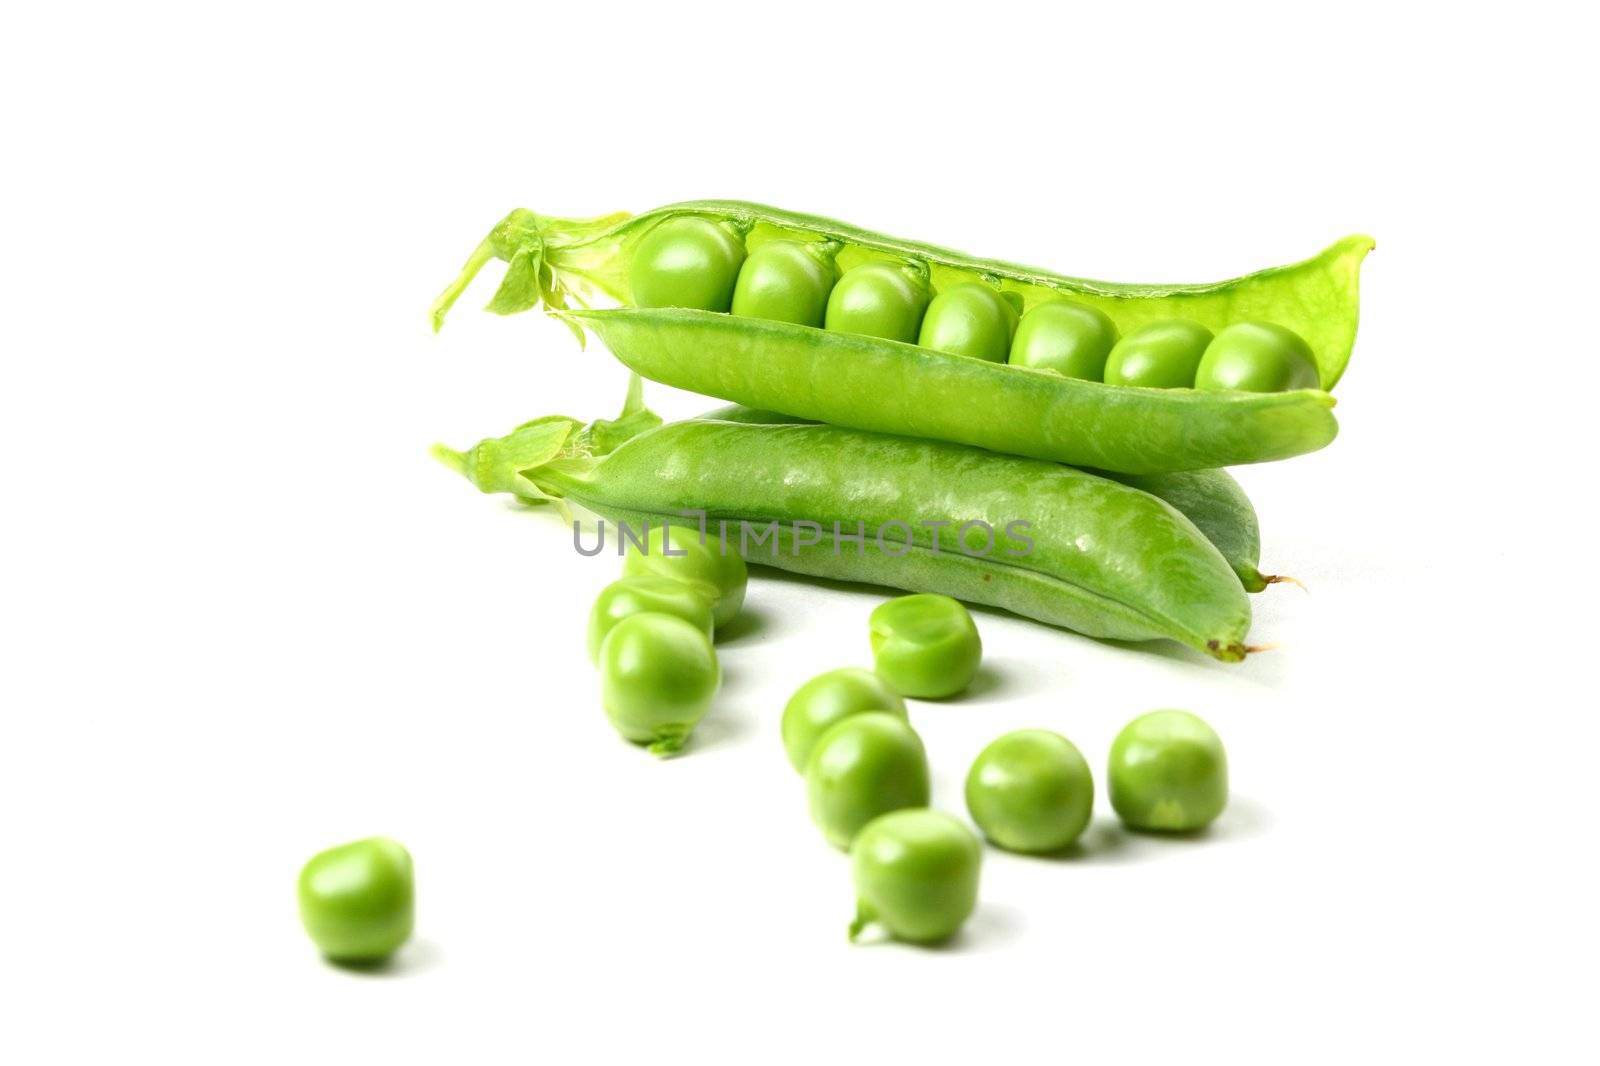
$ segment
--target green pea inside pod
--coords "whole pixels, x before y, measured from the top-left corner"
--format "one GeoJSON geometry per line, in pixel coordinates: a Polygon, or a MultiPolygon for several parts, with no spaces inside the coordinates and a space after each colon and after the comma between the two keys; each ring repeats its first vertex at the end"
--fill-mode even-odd
{"type": "Polygon", "coordinates": [[[720,683],[720,668],[709,636],[697,626],[677,616],[657,613],[638,613],[616,622],[598,651],[602,706],[614,728],[629,741],[647,746],[652,754],[666,756],[678,753],[708,709],[720,683]]]}
{"type": "Polygon", "coordinates": [[[849,848],[857,832],[872,819],[895,809],[926,806],[930,796],[929,771],[923,742],[902,716],[876,711],[850,715],[837,722],[819,737],[807,760],[805,772],[811,816],[828,841],[841,849],[849,848]]]}
{"type": "Polygon", "coordinates": [[[845,272],[830,292],[825,315],[825,328],[832,331],[915,343],[929,296],[926,268],[911,264],[873,260],[845,272]]]}
{"type": "Polygon", "coordinates": [[[839,277],[834,258],[842,246],[837,241],[815,241],[773,240],[758,246],[750,254],[740,271],[732,299],[732,313],[736,316],[766,319],[816,327],[823,326],[830,294],[839,277]]]}
{"type": "Polygon", "coordinates": [[[1197,370],[1195,385],[1198,389],[1255,392],[1273,392],[1318,388],[1320,384],[1319,370],[1309,345],[1294,331],[1273,323],[1248,321],[1233,324],[1220,331],[1206,348],[1197,370]]]}
{"type": "Polygon", "coordinates": [[[669,579],[695,587],[711,602],[714,624],[719,629],[737,617],[743,603],[748,585],[748,569],[743,559],[731,545],[725,547],[719,538],[709,533],[703,539],[694,528],[657,523],[651,525],[643,541],[643,548],[629,542],[624,558],[623,573],[624,577],[651,576],[669,579]]]}
{"type": "Polygon", "coordinates": [[[1055,732],[1027,728],[1001,736],[987,746],[974,761],[965,782],[965,796],[969,812],[986,837],[1002,848],[1023,853],[1049,853],[1071,846],[1088,825],[1093,807],[1093,781],[1089,765],[1075,745],[1055,732]]]}
{"type": "Polygon", "coordinates": [[[694,625],[711,638],[714,626],[711,590],[698,583],[688,583],[654,575],[638,575],[620,579],[605,587],[596,599],[590,614],[587,633],[587,646],[591,663],[597,663],[601,645],[616,623],[635,614],[650,612],[674,615],[694,625]]]}
{"type": "Polygon", "coordinates": [[[992,286],[976,282],[968,282],[955,285],[939,293],[929,305],[922,321],[917,343],[925,348],[1001,363],[1006,362],[1018,321],[1018,306],[992,286]]]}
{"type": "Polygon", "coordinates": [[[411,855],[401,844],[387,838],[373,837],[330,848],[313,856],[302,869],[298,879],[298,906],[303,927],[321,952],[332,961],[351,964],[373,964],[387,958],[410,938],[414,924],[414,875],[411,855]]]}
{"type": "Polygon", "coordinates": [[[981,639],[971,615],[961,603],[946,595],[921,593],[891,599],[874,610],[869,619],[870,638],[877,674],[902,695],[935,700],[954,695],[965,689],[975,677],[982,655],[981,639]]]}
{"type": "Polygon", "coordinates": [[[737,279],[746,257],[744,241],[731,225],[695,216],[669,218],[651,229],[636,246],[629,265],[629,285],[633,306],[690,308],[718,312],[729,311],[737,279]]]}
{"type": "Polygon", "coordinates": [[[1224,811],[1228,796],[1227,762],[1222,743],[1212,728],[1195,714],[1180,710],[1157,710],[1132,720],[1116,737],[1111,748],[1108,778],[1111,804],[1123,822],[1132,829],[1161,832],[1185,832],[1203,829],[1224,811]]]}
{"type": "Polygon", "coordinates": [[[939,943],[954,935],[973,912],[977,904],[982,847],[970,829],[946,813],[924,809],[904,809],[881,815],[861,830],[851,848],[852,871],[857,897],[857,914],[848,931],[853,942],[869,924],[879,924],[896,939],[917,944],[939,943]]]}
{"type": "Polygon", "coordinates": [[[1075,301],[1060,299],[1039,304],[1022,316],[1011,345],[1008,361],[1012,364],[1053,371],[1065,377],[1082,380],[1103,381],[1108,356],[1120,337],[1118,331],[1109,317],[1097,309],[1075,301]]]}
{"type": "Polygon", "coordinates": [[[814,677],[799,687],[787,703],[781,721],[781,730],[784,747],[792,767],[803,773],[811,752],[820,737],[836,723],[851,715],[875,711],[906,719],[906,709],[902,697],[872,671],[854,667],[829,671],[814,677]]]}
{"type": "Polygon", "coordinates": [[[1151,323],[1125,335],[1113,347],[1106,362],[1104,380],[1107,384],[1157,388],[1193,388],[1201,358],[1212,339],[1211,331],[1199,323],[1184,319],[1170,319],[1151,323]]]}

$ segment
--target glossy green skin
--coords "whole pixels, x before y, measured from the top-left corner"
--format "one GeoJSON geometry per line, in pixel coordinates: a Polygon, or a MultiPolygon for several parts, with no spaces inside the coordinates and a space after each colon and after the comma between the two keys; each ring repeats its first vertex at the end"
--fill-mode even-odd
{"type": "Polygon", "coordinates": [[[745,246],[738,236],[720,224],[703,218],[685,217],[666,220],[646,234],[633,256],[629,271],[629,286],[635,307],[682,307],[722,313],[729,310],[740,269],[745,260],[745,246]]]}
{"type": "Polygon", "coordinates": [[[849,848],[857,832],[875,817],[902,808],[927,806],[930,794],[929,770],[923,743],[904,718],[883,712],[866,712],[844,717],[819,737],[806,763],[805,776],[812,819],[829,842],[842,849],[849,848]]]}
{"type": "Polygon", "coordinates": [[[1192,388],[1202,355],[1212,339],[1212,333],[1200,324],[1185,320],[1170,320],[1151,324],[1124,337],[1113,348],[1106,362],[1104,379],[1107,384],[1161,389],[1192,388]]]}
{"type": "Polygon", "coordinates": [[[749,573],[744,561],[735,550],[724,552],[712,530],[702,542],[698,529],[669,525],[672,520],[683,521],[676,515],[642,518],[629,526],[636,530],[642,529],[645,521],[650,522],[643,553],[629,543],[624,557],[623,572],[625,577],[656,576],[688,584],[712,602],[714,624],[719,629],[737,617],[745,599],[749,573]]]}
{"type": "Polygon", "coordinates": [[[1027,729],[1006,734],[989,744],[975,760],[966,779],[965,796],[969,812],[986,837],[1001,848],[1024,853],[1046,853],[1061,850],[1076,841],[1091,820],[1094,789],[1091,770],[1078,748],[1063,736],[1047,730],[1027,729]]]}
{"type": "Polygon", "coordinates": [[[1135,475],[1106,474],[1112,479],[1160,498],[1186,516],[1210,540],[1232,567],[1247,592],[1260,592],[1278,578],[1265,576],[1260,570],[1260,532],[1258,518],[1250,500],[1236,480],[1225,470],[1206,470],[1167,474],[1135,475]]]}
{"type": "Polygon", "coordinates": [[[1253,392],[1277,392],[1316,387],[1318,371],[1312,352],[1304,340],[1291,330],[1273,323],[1242,322],[1231,325],[1219,332],[1206,348],[1197,370],[1194,387],[1205,390],[1233,390],[1253,392]]]}
{"type": "MultiPolygon", "coordinates": [[[[1158,497],[1188,518],[1222,554],[1249,592],[1258,592],[1280,578],[1268,578],[1259,571],[1260,541],[1259,523],[1253,505],[1237,481],[1225,470],[1202,470],[1166,474],[1130,475],[1091,471],[1158,497]]],[[[807,423],[790,416],[729,404],[698,416],[698,421],[723,421],[763,425],[807,423]]]]}
{"type": "Polygon", "coordinates": [[[674,615],[692,624],[710,639],[714,629],[712,599],[706,587],[654,575],[639,575],[618,580],[602,590],[591,609],[587,633],[587,646],[591,663],[597,663],[601,644],[618,622],[635,614],[648,612],[674,615]]]}
{"type": "Polygon", "coordinates": [[[938,943],[954,935],[973,912],[977,902],[981,862],[981,846],[975,835],[955,818],[934,810],[908,809],[885,814],[862,828],[851,849],[852,868],[857,897],[857,914],[849,929],[853,941],[868,924],[878,923],[897,939],[918,944],[938,943]]]}
{"type": "Polygon", "coordinates": [[[298,904],[302,924],[320,951],[329,959],[343,963],[373,963],[387,958],[410,938],[414,924],[415,899],[413,862],[407,850],[392,839],[373,837],[331,848],[312,857],[303,868],[298,879],[298,904]]]}
{"type": "Polygon", "coordinates": [[[782,739],[788,759],[797,772],[803,772],[812,750],[823,733],[848,716],[868,712],[884,712],[906,719],[904,700],[873,672],[860,668],[850,667],[828,671],[809,680],[798,689],[787,703],[781,721],[782,739]]]}
{"type": "Polygon", "coordinates": [[[1007,360],[1013,365],[1053,371],[1065,377],[1098,382],[1103,380],[1107,357],[1119,338],[1118,330],[1110,318],[1097,308],[1070,300],[1057,300],[1039,304],[1023,316],[1017,328],[1007,360]]]}
{"type": "Polygon", "coordinates": [[[1098,637],[1125,640],[1175,639],[1223,661],[1241,661],[1250,620],[1249,600],[1226,560],[1191,522],[1158,498],[1080,470],[933,441],[893,437],[813,424],[779,425],[690,421],[645,429],[603,457],[587,454],[530,466],[517,440],[528,428],[451,455],[453,465],[486,491],[509,481],[502,464],[513,461],[526,491],[570,500],[595,513],[635,526],[669,520],[689,509],[704,511],[712,537],[725,522],[731,547],[743,549],[753,561],[808,575],[953,596],[1098,637]],[[995,548],[988,557],[969,556],[956,548],[950,531],[981,520],[996,529],[995,548]],[[741,519],[764,535],[760,522],[779,523],[770,540],[739,545],[741,519]],[[936,553],[930,521],[948,521],[936,553]],[[909,541],[888,522],[914,520],[909,541]],[[800,521],[819,523],[818,536],[801,536],[800,521]],[[869,533],[859,546],[851,540],[859,524],[869,533]],[[1021,517],[1031,528],[1006,530],[1021,517]],[[887,530],[881,545],[873,532],[887,530]]]}
{"type": "Polygon", "coordinates": [[[612,724],[623,737],[663,756],[677,753],[708,709],[720,683],[720,668],[709,636],[695,625],[671,614],[639,613],[618,621],[602,644],[599,653],[602,705],[612,724]]]}
{"type": "Polygon", "coordinates": [[[778,240],[760,246],[752,251],[740,271],[732,300],[731,311],[736,316],[774,320],[815,327],[822,327],[830,294],[839,277],[827,245],[821,243],[778,240]]]}
{"type": "Polygon", "coordinates": [[[923,317],[917,339],[919,346],[939,351],[1000,363],[1005,362],[1010,349],[1012,336],[1018,325],[1018,314],[1015,308],[992,287],[979,283],[968,282],[943,290],[929,304],[923,317]]]}
{"type": "Polygon", "coordinates": [[[1220,738],[1203,720],[1184,710],[1161,710],[1148,713],[1130,722],[1117,736],[1111,748],[1108,777],[1111,802],[1118,815],[1128,827],[1145,831],[1182,832],[1199,830],[1210,824],[1225,808],[1228,796],[1227,760],[1220,738]]]}
{"type": "Polygon", "coordinates": [[[825,330],[846,334],[905,342],[915,342],[929,296],[925,282],[910,268],[889,262],[874,262],[861,265],[844,273],[829,295],[825,316],[825,330]]]}
{"type": "Polygon", "coordinates": [[[1110,387],[1040,371],[938,352],[920,346],[772,322],[674,309],[563,312],[565,320],[594,331],[621,362],[652,380],[757,408],[845,427],[976,446],[992,451],[1123,473],[1150,473],[1212,468],[1281,459],[1320,449],[1336,436],[1332,396],[1312,391],[1266,394],[1110,387]]]}
{"type": "MultiPolygon", "coordinates": [[[[743,318],[650,309],[566,313],[569,326],[596,330],[621,360],[653,380],[756,407],[867,430],[944,440],[1098,469],[1145,473],[1211,468],[1284,458],[1322,448],[1336,436],[1331,397],[1315,390],[1256,396],[1114,388],[956,357],[890,341],[743,318]]],[[[628,268],[644,236],[665,218],[711,218],[748,231],[752,245],[775,239],[828,240],[842,245],[837,260],[842,269],[890,259],[942,290],[963,282],[995,283],[1029,307],[1065,296],[1108,313],[1125,333],[1162,318],[1185,317],[1215,330],[1240,319],[1274,321],[1301,333],[1316,352],[1323,388],[1333,388],[1347,364],[1356,335],[1360,263],[1374,243],[1365,236],[1348,237],[1308,260],[1221,282],[1197,285],[1144,285],[1091,281],[886,236],[827,219],[739,201],[696,201],[631,215],[569,220],[515,210],[488,234],[431,309],[435,329],[484,263],[499,257],[510,264],[488,309],[509,314],[539,306],[563,310],[582,285],[629,303],[628,268]]]]}
{"type": "Polygon", "coordinates": [[[920,593],[888,600],[873,611],[869,620],[871,642],[877,674],[902,695],[931,699],[950,697],[964,690],[975,676],[982,656],[981,638],[969,612],[962,604],[947,595],[920,593]]]}

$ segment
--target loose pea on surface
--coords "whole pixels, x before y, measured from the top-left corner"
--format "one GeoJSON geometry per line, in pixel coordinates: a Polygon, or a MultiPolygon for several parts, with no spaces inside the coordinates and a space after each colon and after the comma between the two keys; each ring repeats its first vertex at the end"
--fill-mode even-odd
{"type": "Polygon", "coordinates": [[[676,307],[728,312],[745,252],[743,241],[728,228],[704,218],[690,216],[666,220],[647,233],[634,251],[629,267],[629,281],[634,307],[676,307]]]}
{"type": "Polygon", "coordinates": [[[766,319],[817,327],[823,324],[830,292],[838,279],[838,272],[830,254],[839,247],[834,243],[775,240],[759,246],[750,254],[739,273],[732,299],[731,312],[736,316],[766,319]]]}
{"type": "Polygon", "coordinates": [[[975,676],[981,659],[981,638],[968,610],[953,598],[938,594],[926,593],[897,597],[878,606],[868,621],[877,674],[904,696],[933,699],[951,696],[965,689],[975,676]]]}
{"type": "Polygon", "coordinates": [[[599,651],[602,705],[614,728],[629,741],[646,745],[652,754],[667,756],[677,753],[708,709],[720,683],[720,668],[709,637],[693,624],[673,615],[641,612],[616,622],[599,651]]]}
{"type": "Polygon", "coordinates": [[[642,552],[630,544],[624,558],[623,573],[625,577],[654,576],[679,581],[699,588],[712,602],[714,623],[720,628],[736,618],[743,604],[748,584],[748,569],[742,557],[730,545],[725,551],[716,534],[710,531],[702,542],[698,530],[686,527],[657,524],[651,526],[645,539],[645,548],[642,552]]]}
{"type": "Polygon", "coordinates": [[[1108,356],[1120,336],[1110,318],[1096,308],[1071,300],[1054,300],[1039,305],[1022,316],[1012,343],[1008,361],[1012,364],[1055,371],[1065,377],[1084,380],[1103,381],[1108,356]]]}
{"type": "Polygon", "coordinates": [[[1212,339],[1211,331],[1198,323],[1183,319],[1172,319],[1150,323],[1122,337],[1112,349],[1106,363],[1104,380],[1107,384],[1162,388],[1192,388],[1201,358],[1212,339]]]}
{"type": "Polygon", "coordinates": [[[955,285],[939,293],[928,306],[920,327],[917,344],[931,349],[996,362],[1005,362],[1018,321],[1018,313],[1014,306],[995,289],[982,283],[969,282],[955,285]]]}
{"type": "Polygon", "coordinates": [[[1023,853],[1045,853],[1065,848],[1078,838],[1090,820],[1093,803],[1093,781],[1089,766],[1077,747],[1064,737],[1047,730],[1027,729],[1005,734],[988,745],[976,759],[966,779],[965,794],[969,812],[986,837],[1000,847],[1023,853]]]}
{"type": "Polygon", "coordinates": [[[910,267],[888,262],[879,261],[866,263],[846,271],[830,292],[825,315],[825,328],[834,331],[915,343],[928,298],[927,283],[910,267]]]}
{"type": "Polygon", "coordinates": [[[811,816],[829,842],[840,848],[848,848],[857,832],[873,818],[896,809],[927,806],[930,795],[929,771],[923,743],[904,718],[885,712],[866,712],[848,716],[835,724],[818,739],[808,759],[805,772],[811,816]]]}
{"type": "Polygon", "coordinates": [[[1197,370],[1195,385],[1199,389],[1274,392],[1320,387],[1320,375],[1310,347],[1297,333],[1282,326],[1264,322],[1239,322],[1222,329],[1206,348],[1197,370]]]}
{"type": "Polygon", "coordinates": [[[634,614],[652,612],[674,615],[692,623],[710,638],[714,626],[711,597],[703,586],[652,575],[638,575],[620,579],[604,588],[597,598],[590,613],[587,635],[588,652],[592,663],[597,662],[601,644],[617,622],[634,614]]]}
{"type": "Polygon", "coordinates": [[[1229,797],[1226,755],[1218,735],[1201,718],[1182,710],[1157,710],[1132,720],[1117,736],[1111,748],[1108,778],[1111,803],[1122,821],[1133,829],[1176,832],[1197,830],[1211,823],[1223,810],[1229,797]]]}
{"type": "Polygon", "coordinates": [[[332,961],[348,963],[374,963],[386,958],[410,938],[414,923],[414,878],[412,858],[403,846],[387,838],[373,837],[331,848],[312,857],[303,868],[298,879],[298,903],[302,925],[321,952],[332,961]]]}
{"type": "Polygon", "coordinates": [[[847,667],[826,672],[814,677],[798,688],[786,705],[781,722],[782,739],[789,760],[797,771],[803,772],[810,754],[818,739],[837,722],[853,714],[876,711],[906,718],[904,699],[872,671],[854,667],[847,667]]]}
{"type": "Polygon", "coordinates": [[[973,833],[958,820],[941,812],[924,809],[905,809],[880,816],[861,829],[850,851],[857,898],[857,912],[848,932],[854,941],[868,924],[877,923],[898,939],[914,943],[937,943],[955,934],[976,907],[982,848],[973,833]]]}

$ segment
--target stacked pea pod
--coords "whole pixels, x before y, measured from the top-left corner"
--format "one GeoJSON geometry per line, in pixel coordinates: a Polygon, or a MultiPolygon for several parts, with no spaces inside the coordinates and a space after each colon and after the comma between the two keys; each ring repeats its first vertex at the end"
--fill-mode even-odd
{"type": "Polygon", "coordinates": [[[434,327],[484,264],[499,257],[509,264],[489,309],[504,314],[545,306],[582,336],[591,330],[637,375],[738,404],[690,422],[658,426],[635,400],[616,423],[545,418],[452,458],[484,490],[572,500],[607,518],[644,523],[780,522],[778,535],[756,561],[807,574],[952,595],[1101,638],[1177,640],[1226,662],[1244,658],[1251,614],[1246,595],[1273,581],[1258,570],[1259,536],[1251,503],[1221,467],[1293,457],[1326,446],[1338,432],[1330,393],[1348,362],[1356,333],[1359,265],[1373,241],[1351,236],[1306,261],[1211,285],[1130,285],[1088,281],[883,236],[824,219],[736,201],[694,201],[644,213],[574,221],[516,210],[492,230],[433,308],[434,327]],[[858,547],[849,530],[898,522],[903,534],[858,547]],[[623,306],[599,310],[582,307],[597,292],[623,306]],[[940,528],[958,530],[957,551],[939,543],[940,528]],[[987,528],[981,553],[960,537],[987,528]]]}

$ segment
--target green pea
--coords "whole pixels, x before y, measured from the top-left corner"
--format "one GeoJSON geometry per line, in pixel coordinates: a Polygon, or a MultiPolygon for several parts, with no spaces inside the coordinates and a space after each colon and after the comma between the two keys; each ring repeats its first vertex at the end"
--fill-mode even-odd
{"type": "Polygon", "coordinates": [[[803,772],[811,751],[822,734],[839,721],[853,714],[872,711],[886,712],[901,718],[907,717],[903,699],[872,671],[852,667],[833,670],[814,677],[801,686],[788,701],[781,720],[782,738],[789,760],[796,770],[803,772]]]}
{"type": "Polygon", "coordinates": [[[851,848],[852,866],[858,910],[849,931],[852,942],[869,923],[877,923],[898,939],[914,943],[934,943],[954,936],[976,907],[981,859],[981,844],[967,827],[946,813],[923,809],[907,809],[881,815],[862,829],[851,848]]]}
{"type": "Polygon", "coordinates": [[[1158,709],[1133,720],[1116,737],[1111,748],[1108,778],[1111,804],[1124,823],[1133,829],[1161,831],[1193,831],[1208,825],[1222,812],[1228,800],[1227,761],[1220,738],[1202,719],[1186,711],[1158,709]]]}
{"type": "Polygon", "coordinates": [[[663,613],[683,618],[710,637],[713,632],[712,600],[703,587],[653,575],[640,575],[620,579],[605,587],[596,599],[590,614],[587,639],[588,651],[592,663],[598,662],[599,648],[615,624],[624,618],[643,612],[663,613]]]}
{"type": "Polygon", "coordinates": [[[914,343],[928,299],[927,285],[922,275],[910,266],[878,261],[863,264],[845,272],[829,295],[825,316],[825,328],[833,331],[914,343]]]}
{"type": "Polygon", "coordinates": [[[727,227],[702,218],[690,216],[670,219],[653,228],[637,245],[629,267],[629,281],[633,305],[640,307],[677,307],[719,312],[728,312],[745,251],[743,241],[727,227]]]}
{"type": "Polygon", "coordinates": [[[643,552],[631,545],[624,558],[623,573],[624,577],[653,576],[679,581],[698,588],[712,603],[715,627],[722,628],[737,616],[745,598],[748,581],[748,568],[731,543],[725,551],[717,535],[709,529],[703,542],[697,529],[655,523],[648,531],[643,552]]]}
{"type": "Polygon", "coordinates": [[[1093,804],[1093,784],[1091,770],[1079,750],[1067,739],[1049,730],[1025,729],[1007,734],[990,743],[975,760],[966,779],[965,796],[969,812],[987,838],[1002,848],[1023,853],[1042,853],[1062,850],[1078,838],[1089,822],[1093,804]]]}
{"type": "Polygon", "coordinates": [[[840,275],[832,258],[839,248],[836,242],[804,242],[788,240],[775,240],[759,246],[752,252],[740,271],[732,300],[732,313],[737,316],[774,320],[816,327],[823,326],[829,295],[840,275]]]}
{"type": "Polygon", "coordinates": [[[1239,322],[1222,329],[1206,348],[1198,368],[1195,384],[1198,389],[1258,392],[1276,392],[1320,387],[1320,374],[1311,350],[1303,338],[1290,329],[1268,322],[1239,322]]]}
{"type": "Polygon", "coordinates": [[[966,688],[976,674],[981,657],[981,638],[967,608],[953,598],[941,594],[923,593],[894,598],[878,606],[869,617],[870,637],[877,673],[903,696],[934,699],[952,696],[966,688]]]}
{"type": "Polygon", "coordinates": [[[847,716],[824,732],[810,752],[805,769],[811,816],[829,842],[840,848],[848,848],[856,833],[875,817],[896,809],[926,806],[930,795],[929,771],[923,743],[904,718],[891,713],[871,711],[847,716]]]}
{"type": "Polygon", "coordinates": [[[921,346],[940,351],[977,358],[992,362],[1005,362],[1018,321],[1018,311],[1003,295],[989,286],[974,281],[953,286],[939,293],[929,305],[922,321],[917,343],[921,346]]]}
{"type": "Polygon", "coordinates": [[[1212,337],[1210,331],[1198,323],[1183,319],[1170,319],[1151,323],[1124,336],[1112,349],[1106,363],[1104,380],[1107,384],[1162,388],[1192,388],[1200,360],[1212,337]]]}
{"type": "Polygon", "coordinates": [[[303,866],[298,879],[298,908],[303,926],[320,951],[332,961],[348,963],[373,963],[388,957],[411,937],[414,924],[414,876],[411,856],[401,844],[387,838],[373,837],[334,847],[316,854],[303,866]]]}
{"type": "Polygon", "coordinates": [[[673,615],[640,612],[615,623],[599,651],[603,708],[616,730],[629,741],[647,745],[650,753],[663,756],[677,753],[708,709],[720,683],[720,668],[709,637],[693,624],[673,615]]]}
{"type": "Polygon", "coordinates": [[[1096,308],[1070,300],[1054,300],[1037,306],[1022,316],[1012,343],[1008,360],[1011,364],[1055,371],[1065,377],[1093,381],[1103,380],[1108,356],[1120,335],[1110,318],[1096,308]]]}

